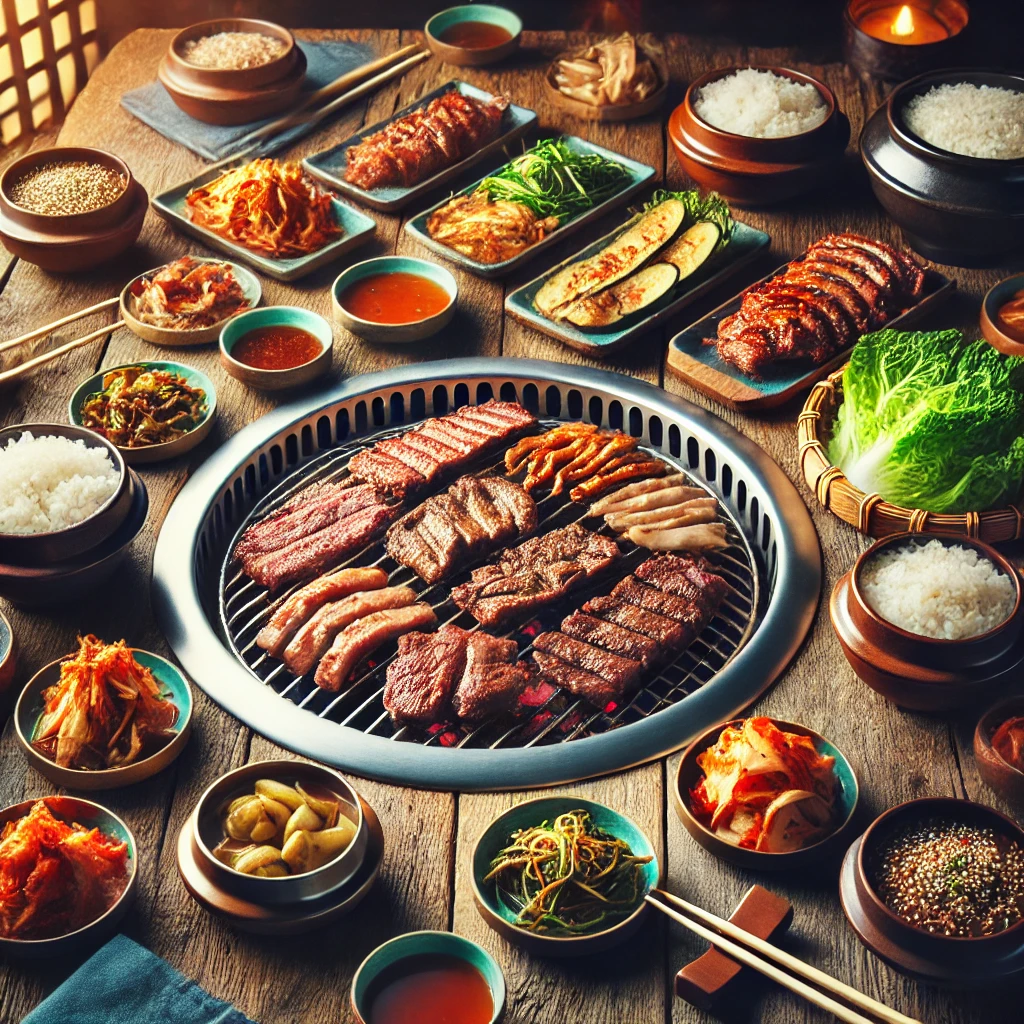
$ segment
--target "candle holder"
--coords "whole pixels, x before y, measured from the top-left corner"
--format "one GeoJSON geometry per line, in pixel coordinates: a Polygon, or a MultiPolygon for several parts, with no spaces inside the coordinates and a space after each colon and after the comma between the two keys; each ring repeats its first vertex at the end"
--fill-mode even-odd
{"type": "Polygon", "coordinates": [[[911,0],[903,4],[898,0],[849,0],[844,10],[843,25],[843,51],[846,62],[854,68],[888,80],[905,80],[930,70],[954,64],[962,46],[963,35],[969,20],[969,8],[965,0],[911,0]]]}

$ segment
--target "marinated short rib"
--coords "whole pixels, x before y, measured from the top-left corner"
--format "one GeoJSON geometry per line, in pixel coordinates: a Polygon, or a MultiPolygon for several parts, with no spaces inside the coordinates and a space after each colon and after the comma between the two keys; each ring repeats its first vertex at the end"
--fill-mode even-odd
{"type": "Polygon", "coordinates": [[[332,602],[319,609],[298,631],[283,651],[282,659],[291,671],[297,675],[303,675],[312,670],[331,645],[338,633],[357,620],[373,613],[412,605],[416,599],[416,593],[408,587],[400,586],[355,593],[343,599],[332,602]]]}
{"type": "Polygon", "coordinates": [[[642,668],[640,661],[622,657],[605,649],[555,631],[543,633],[534,638],[533,649],[559,658],[565,662],[599,676],[607,681],[620,696],[632,691],[639,685],[642,668]]]}
{"type": "Polygon", "coordinates": [[[351,568],[323,576],[293,593],[277,608],[267,623],[257,636],[256,643],[274,657],[279,657],[292,637],[306,621],[310,619],[318,609],[329,602],[334,602],[360,591],[379,590],[387,585],[387,574],[376,568],[351,568]]]}
{"type": "Polygon", "coordinates": [[[466,634],[466,659],[464,671],[453,696],[453,708],[461,720],[471,723],[478,723],[513,711],[518,705],[520,697],[533,678],[529,665],[517,663],[518,649],[515,641],[499,639],[478,631],[466,634]]]}
{"type": "Polygon", "coordinates": [[[401,498],[422,488],[427,482],[424,476],[405,462],[382,451],[376,446],[359,452],[349,461],[349,469],[355,477],[368,481],[376,486],[401,498]]]}
{"type": "Polygon", "coordinates": [[[606,707],[608,703],[617,699],[619,691],[615,685],[599,675],[566,662],[559,658],[542,651],[534,651],[532,655],[542,678],[583,698],[600,708],[606,707]]]}
{"type": "Polygon", "coordinates": [[[314,679],[317,686],[332,692],[338,691],[358,664],[387,642],[413,630],[425,629],[436,625],[436,616],[429,604],[417,603],[406,607],[375,612],[357,620],[337,634],[331,647],[320,661],[314,679]]]}
{"type": "Polygon", "coordinates": [[[583,612],[647,637],[653,640],[664,650],[680,650],[689,644],[688,636],[690,629],[664,616],[610,596],[599,596],[583,604],[583,612]]]}
{"type": "Polygon", "coordinates": [[[567,594],[574,585],[610,566],[620,553],[614,540],[593,533],[575,523],[540,537],[533,538],[502,553],[498,562],[473,570],[470,581],[452,589],[452,599],[458,607],[469,612],[482,624],[493,626],[527,615],[567,594]]]}
{"type": "Polygon", "coordinates": [[[561,622],[560,631],[568,636],[605,649],[618,655],[638,661],[647,669],[657,665],[664,657],[663,648],[652,638],[611,622],[577,610],[561,622]]]}
{"type": "Polygon", "coordinates": [[[651,558],[639,565],[634,574],[638,578],[667,593],[684,598],[702,607],[717,608],[728,593],[729,587],[725,580],[710,570],[706,561],[665,554],[651,558]]]}
{"type": "Polygon", "coordinates": [[[398,655],[387,669],[383,703],[396,725],[411,725],[426,726],[446,720],[451,712],[451,700],[456,685],[462,677],[466,660],[466,632],[459,627],[446,625],[435,633],[406,633],[398,639],[398,655]]]}

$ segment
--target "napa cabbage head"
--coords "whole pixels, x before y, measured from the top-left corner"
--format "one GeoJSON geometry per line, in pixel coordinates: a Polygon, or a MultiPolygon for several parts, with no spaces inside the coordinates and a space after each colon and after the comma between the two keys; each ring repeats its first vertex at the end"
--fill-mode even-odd
{"type": "Polygon", "coordinates": [[[952,514],[983,510],[1019,500],[1024,480],[1024,358],[1004,356],[984,341],[967,342],[960,331],[912,332],[884,330],[864,336],[855,346],[843,377],[843,397],[828,450],[831,461],[861,490],[902,506],[952,514]]]}

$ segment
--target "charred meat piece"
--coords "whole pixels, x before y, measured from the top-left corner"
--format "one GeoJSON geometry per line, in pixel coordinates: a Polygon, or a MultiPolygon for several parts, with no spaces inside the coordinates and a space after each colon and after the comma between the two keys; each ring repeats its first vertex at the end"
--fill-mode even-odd
{"type": "Polygon", "coordinates": [[[669,618],[614,597],[601,596],[592,599],[583,605],[582,611],[653,639],[663,648],[667,650],[683,649],[693,638],[690,629],[669,618]]]}
{"type": "Polygon", "coordinates": [[[638,578],[667,593],[687,599],[694,603],[705,602],[716,609],[728,593],[729,587],[723,578],[710,571],[705,561],[665,554],[648,559],[634,570],[638,578]]]}
{"type": "Polygon", "coordinates": [[[456,626],[446,625],[433,634],[414,632],[399,636],[397,656],[387,669],[383,703],[395,724],[426,726],[443,721],[450,715],[452,695],[464,671],[466,660],[466,631],[456,626]]]}
{"type": "Polygon", "coordinates": [[[475,723],[513,711],[518,706],[519,698],[531,680],[531,671],[526,664],[517,664],[518,648],[515,641],[496,638],[481,631],[466,633],[466,656],[464,672],[457,686],[453,700],[455,713],[464,721],[475,723]]]}
{"type": "MultiPolygon", "coordinates": [[[[489,540],[496,544],[516,535],[517,531],[516,521],[508,507],[493,500],[479,477],[465,476],[456,481],[450,490],[452,495],[487,534],[489,540]]],[[[534,504],[534,518],[536,513],[534,504]]]]}
{"type": "Polygon", "coordinates": [[[533,648],[559,658],[563,661],[599,676],[607,681],[614,688],[615,700],[639,686],[642,666],[639,661],[622,657],[607,650],[556,631],[541,633],[533,640],[533,648]]]}
{"type": "Polygon", "coordinates": [[[623,657],[638,661],[648,670],[664,659],[662,647],[650,637],[603,619],[576,610],[561,622],[560,631],[566,635],[605,649],[623,657]]]}
{"type": "Polygon", "coordinates": [[[516,530],[521,535],[527,535],[536,529],[538,520],[536,503],[525,491],[522,487],[514,482],[498,476],[485,476],[478,478],[481,486],[494,503],[501,511],[503,517],[506,512],[512,517],[516,530]]]}
{"type": "Polygon", "coordinates": [[[602,709],[617,698],[618,690],[616,686],[603,677],[580,667],[564,661],[560,658],[536,649],[532,655],[541,676],[553,684],[587,700],[594,705],[602,709]]]}
{"type": "Polygon", "coordinates": [[[698,610],[687,600],[662,591],[657,588],[641,582],[633,575],[619,582],[612,591],[612,596],[672,619],[683,624],[690,624],[698,617],[698,610]]]}
{"type": "Polygon", "coordinates": [[[353,475],[397,496],[402,497],[421,488],[427,481],[422,474],[394,456],[387,454],[376,446],[359,452],[349,461],[349,469],[353,475]]]}

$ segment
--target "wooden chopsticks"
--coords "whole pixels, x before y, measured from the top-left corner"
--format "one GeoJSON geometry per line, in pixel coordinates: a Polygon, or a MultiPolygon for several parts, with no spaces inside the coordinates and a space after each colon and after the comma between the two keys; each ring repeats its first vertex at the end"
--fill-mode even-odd
{"type": "Polygon", "coordinates": [[[751,968],[849,1024],[875,1024],[875,1019],[889,1024],[921,1024],[921,1022],[892,1009],[758,937],[721,918],[663,890],[655,889],[644,898],[650,905],[704,939],[735,960],[751,968]],[[831,996],[836,996],[872,1015],[869,1019],[831,996]],[[683,914],[665,904],[672,904],[686,913],[683,914]],[[703,920],[710,928],[697,922],[703,920]],[[789,973],[775,964],[788,968],[789,973]]]}

